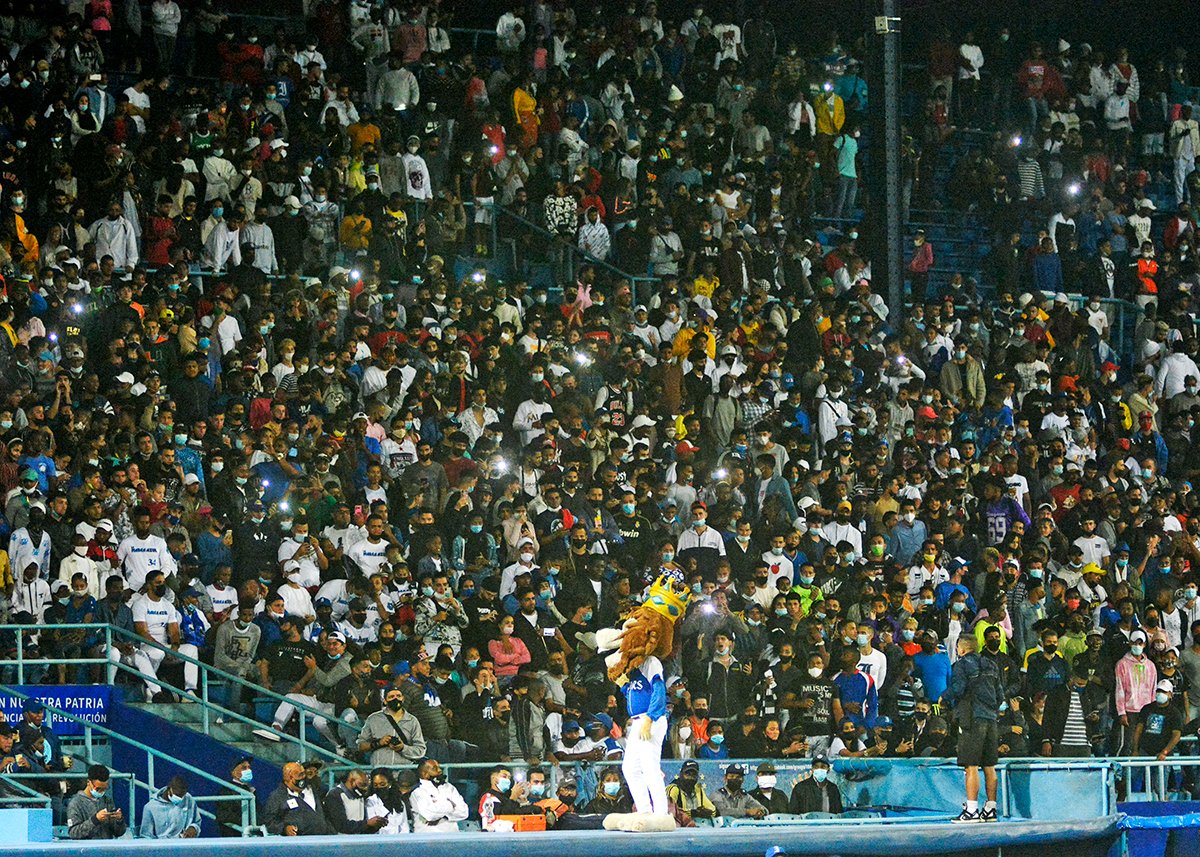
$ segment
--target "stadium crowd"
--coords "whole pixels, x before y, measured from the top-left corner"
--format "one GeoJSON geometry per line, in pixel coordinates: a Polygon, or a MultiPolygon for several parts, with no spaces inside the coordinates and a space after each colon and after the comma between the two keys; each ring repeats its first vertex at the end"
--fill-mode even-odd
{"type": "MultiPolygon", "coordinates": [[[[792,795],[773,792],[773,763],[726,769],[725,790],[709,796],[686,765],[670,794],[682,818],[840,809],[840,797],[817,772],[839,757],[955,756],[961,724],[995,720],[1000,756],[1170,755],[1197,730],[1200,638],[1196,327],[1196,158],[1200,150],[1186,55],[1133,62],[1123,47],[1009,39],[1009,31],[932,34],[903,146],[905,207],[948,206],[985,222],[994,242],[983,283],[937,271],[938,248],[919,231],[907,256],[911,309],[890,313],[864,252],[857,218],[859,168],[870,153],[863,39],[789,40],[763,8],[738,19],[698,2],[660,20],[654,0],[595,10],[567,2],[514,3],[496,21],[494,51],[468,52],[439,3],[306,0],[294,27],[261,30],[220,1],[6,3],[0,18],[0,490],[4,490],[0,620],[26,626],[26,658],[112,658],[142,675],[129,691],[159,701],[195,694],[199,660],[289,697],[336,753],[364,764],[325,798],[298,764],[265,812],[276,832],[373,832],[449,824],[468,812],[438,763],[502,762],[486,786],[483,823],[546,796],[545,767],[620,757],[624,702],[597,652],[595,630],[619,624],[662,570],[683,577],[693,593],[667,673],[673,759],[821,760],[792,795]],[[1000,680],[994,705],[947,691],[960,653],[1000,680]],[[1112,298],[1140,308],[1127,352],[1111,344],[1112,298]],[[933,164],[965,134],[980,139],[939,189],[933,164]],[[60,626],[104,622],[145,637],[145,645],[60,626]],[[1157,182],[1178,208],[1164,218],[1148,191],[1157,182]]],[[[65,765],[40,724],[0,726],[3,770],[65,765]]],[[[629,808],[617,770],[561,783],[555,797],[569,808],[587,790],[589,814],[629,808]]],[[[143,835],[194,835],[199,826],[183,782],[153,800],[143,835]]],[[[107,771],[92,769],[71,835],[120,835],[126,821],[103,803],[107,771]]],[[[255,734],[266,742],[298,729],[297,707],[283,701],[255,734]]],[[[44,683],[102,681],[101,668],[43,665],[44,683]]]]}

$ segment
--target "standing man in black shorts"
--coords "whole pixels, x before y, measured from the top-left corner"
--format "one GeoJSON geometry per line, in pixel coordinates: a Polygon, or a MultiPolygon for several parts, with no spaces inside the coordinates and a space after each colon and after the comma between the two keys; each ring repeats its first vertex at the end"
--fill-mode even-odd
{"type": "Polygon", "coordinates": [[[940,700],[941,705],[953,708],[960,730],[958,742],[958,764],[965,768],[966,800],[963,811],[955,822],[996,822],[998,736],[997,731],[999,708],[1005,697],[999,669],[994,660],[979,656],[975,637],[963,634],[957,641],[958,660],[954,664],[949,685],[940,700]],[[978,806],[979,788],[979,770],[983,767],[987,799],[982,809],[978,806]]]}

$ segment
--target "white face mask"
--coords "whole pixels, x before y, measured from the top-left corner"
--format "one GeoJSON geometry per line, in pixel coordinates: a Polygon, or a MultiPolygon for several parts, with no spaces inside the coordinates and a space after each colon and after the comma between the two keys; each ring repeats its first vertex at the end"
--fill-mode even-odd
{"type": "Polygon", "coordinates": [[[685,741],[691,738],[692,730],[690,726],[685,726],[680,728],[678,733],[680,739],[685,741]]]}
{"type": "Polygon", "coordinates": [[[807,670],[809,675],[814,678],[818,678],[823,674],[823,669],[819,667],[811,667],[807,670]]]}
{"type": "Polygon", "coordinates": [[[75,546],[73,549],[74,555],[81,557],[85,557],[87,553],[87,546],[75,546]]]}
{"type": "Polygon", "coordinates": [[[777,780],[776,776],[772,775],[761,775],[757,777],[758,787],[765,790],[773,789],[777,780]]]}

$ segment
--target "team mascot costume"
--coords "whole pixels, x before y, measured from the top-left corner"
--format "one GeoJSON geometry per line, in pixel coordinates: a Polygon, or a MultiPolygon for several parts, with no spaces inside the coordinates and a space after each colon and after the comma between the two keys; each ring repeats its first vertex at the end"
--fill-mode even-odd
{"type": "Polygon", "coordinates": [[[669,811],[661,760],[662,747],[668,728],[665,681],[662,660],[670,657],[674,644],[674,625],[684,615],[690,594],[680,575],[664,571],[650,587],[648,598],[625,621],[619,629],[604,629],[596,633],[600,652],[611,651],[606,660],[609,678],[619,684],[625,697],[629,721],[622,771],[634,801],[635,812],[630,814],[611,814],[604,819],[604,828],[619,830],[669,830],[675,828],[675,821],[669,811]]]}

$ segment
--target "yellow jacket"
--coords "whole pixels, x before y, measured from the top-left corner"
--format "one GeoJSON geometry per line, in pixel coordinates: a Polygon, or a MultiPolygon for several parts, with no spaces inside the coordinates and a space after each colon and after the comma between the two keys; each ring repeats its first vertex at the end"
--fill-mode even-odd
{"type": "Polygon", "coordinates": [[[366,250],[369,244],[372,228],[372,221],[364,215],[347,215],[341,223],[340,234],[341,243],[348,249],[357,250],[366,250]]]}
{"type": "Polygon", "coordinates": [[[824,94],[815,101],[814,108],[816,123],[817,134],[836,135],[841,131],[845,121],[844,99],[834,93],[824,94]]]}
{"type": "Polygon", "coordinates": [[[716,359],[716,342],[714,337],[707,329],[695,330],[689,327],[685,327],[677,333],[673,343],[672,354],[681,357],[686,357],[692,349],[692,341],[695,336],[705,336],[704,350],[710,359],[716,359]]]}

